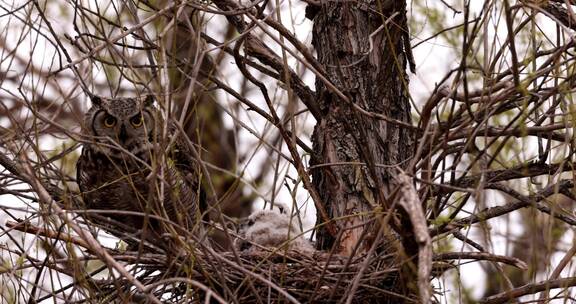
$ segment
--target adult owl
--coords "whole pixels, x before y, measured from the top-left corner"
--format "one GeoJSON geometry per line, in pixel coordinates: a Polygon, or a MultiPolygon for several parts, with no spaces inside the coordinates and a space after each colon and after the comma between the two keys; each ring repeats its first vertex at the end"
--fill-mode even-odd
{"type": "Polygon", "coordinates": [[[179,239],[189,231],[198,236],[202,231],[200,207],[204,205],[199,183],[197,165],[187,144],[182,135],[174,136],[176,128],[166,124],[159,111],[154,105],[154,99],[151,95],[141,98],[112,98],[92,97],[92,106],[85,115],[83,130],[91,137],[83,145],[82,153],[77,163],[77,179],[86,208],[94,210],[87,215],[93,221],[103,226],[113,234],[125,239],[125,232],[131,230],[131,235],[165,249],[172,246],[164,246],[167,240],[179,239]],[[94,216],[99,213],[93,209],[106,211],[94,216]],[[106,218],[113,221],[101,221],[106,218]]]}

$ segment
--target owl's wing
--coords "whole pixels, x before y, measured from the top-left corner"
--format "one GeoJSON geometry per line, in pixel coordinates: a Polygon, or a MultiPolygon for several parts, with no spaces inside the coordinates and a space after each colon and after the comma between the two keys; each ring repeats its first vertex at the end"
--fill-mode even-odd
{"type": "Polygon", "coordinates": [[[170,155],[169,156],[178,172],[182,177],[190,188],[195,193],[194,197],[196,198],[200,214],[205,215],[207,208],[206,196],[201,184],[202,176],[199,161],[193,156],[195,155],[189,146],[184,134],[181,132],[176,132],[177,128],[175,125],[171,124],[170,129],[170,134],[179,134],[175,140],[173,145],[169,150],[170,155]]]}
{"type": "Polygon", "coordinates": [[[82,152],[76,163],[76,178],[81,194],[87,191],[86,185],[88,185],[90,181],[90,175],[87,173],[91,171],[91,166],[92,166],[89,154],[86,148],[83,148],[82,152]]]}

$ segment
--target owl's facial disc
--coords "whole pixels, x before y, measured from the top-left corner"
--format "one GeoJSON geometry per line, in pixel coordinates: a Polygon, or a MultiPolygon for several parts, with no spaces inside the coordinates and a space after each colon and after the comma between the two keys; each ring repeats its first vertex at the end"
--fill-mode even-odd
{"type": "MultiPolygon", "coordinates": [[[[148,140],[152,131],[153,125],[153,118],[150,113],[146,110],[130,113],[123,115],[117,115],[111,114],[103,109],[95,115],[93,123],[93,130],[95,135],[108,137],[123,148],[133,154],[144,159],[144,154],[150,150],[151,144],[148,140]]],[[[112,156],[120,156],[122,152],[109,149],[103,149],[101,150],[112,156]]]]}

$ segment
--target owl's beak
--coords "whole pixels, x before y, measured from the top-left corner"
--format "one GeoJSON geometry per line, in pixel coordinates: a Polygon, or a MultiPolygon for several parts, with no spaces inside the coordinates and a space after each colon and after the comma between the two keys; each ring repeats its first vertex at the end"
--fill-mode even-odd
{"type": "Polygon", "coordinates": [[[120,128],[120,130],[118,138],[120,142],[120,143],[124,144],[127,139],[127,135],[126,128],[124,124],[122,124],[120,128]]]}

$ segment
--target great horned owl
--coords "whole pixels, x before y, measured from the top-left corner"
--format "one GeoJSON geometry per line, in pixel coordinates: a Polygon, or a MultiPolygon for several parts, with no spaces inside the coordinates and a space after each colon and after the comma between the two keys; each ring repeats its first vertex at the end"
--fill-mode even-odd
{"type": "Polygon", "coordinates": [[[240,231],[240,235],[245,239],[237,242],[237,247],[241,250],[258,250],[258,246],[253,246],[256,244],[263,247],[274,248],[283,248],[297,251],[305,253],[314,251],[313,247],[309,241],[305,239],[299,226],[296,218],[292,218],[285,212],[285,208],[268,210],[260,210],[255,212],[250,215],[240,231]]]}
{"type": "Polygon", "coordinates": [[[180,228],[187,231],[198,232],[201,228],[199,206],[203,205],[196,162],[191,156],[190,150],[181,137],[173,138],[174,128],[168,127],[167,132],[168,136],[162,136],[166,127],[160,112],[155,108],[153,96],[142,98],[117,98],[111,99],[92,97],[92,108],[85,114],[84,129],[91,139],[84,143],[82,153],[77,163],[77,179],[87,209],[95,209],[113,211],[101,214],[115,221],[115,225],[103,225],[114,234],[119,235],[113,228],[121,225],[123,232],[127,228],[143,234],[138,237],[162,246],[161,240],[168,234],[182,235],[180,228]],[[177,228],[158,218],[166,219],[178,225],[177,228]]]}

